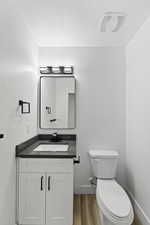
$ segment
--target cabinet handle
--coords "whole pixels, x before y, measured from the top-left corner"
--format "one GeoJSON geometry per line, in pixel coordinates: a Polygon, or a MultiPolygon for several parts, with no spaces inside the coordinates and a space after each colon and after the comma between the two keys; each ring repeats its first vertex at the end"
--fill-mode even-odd
{"type": "Polygon", "coordinates": [[[50,178],[52,177],[48,176],[48,191],[50,191],[50,178]]]}
{"type": "Polygon", "coordinates": [[[43,182],[44,176],[41,176],[41,191],[43,191],[43,182]]]}

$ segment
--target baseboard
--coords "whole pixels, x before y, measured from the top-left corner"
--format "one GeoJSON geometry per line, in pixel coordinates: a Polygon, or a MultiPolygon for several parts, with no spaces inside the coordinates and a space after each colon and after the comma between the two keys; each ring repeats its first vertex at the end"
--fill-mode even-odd
{"type": "Polygon", "coordinates": [[[87,184],[86,186],[86,184],[84,185],[75,186],[75,194],[95,194],[95,189],[97,189],[93,186],[87,184]]]}
{"type": "Polygon", "coordinates": [[[128,193],[130,197],[134,208],[135,214],[136,218],[137,216],[138,224],[141,225],[150,225],[150,219],[146,214],[143,209],[134,197],[131,192],[127,190],[128,193]]]}

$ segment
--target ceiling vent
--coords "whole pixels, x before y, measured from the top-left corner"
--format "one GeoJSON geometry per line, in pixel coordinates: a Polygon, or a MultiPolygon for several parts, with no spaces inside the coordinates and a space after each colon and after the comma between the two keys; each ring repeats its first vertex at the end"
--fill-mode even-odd
{"type": "Polygon", "coordinates": [[[123,24],[126,16],[126,14],[122,12],[106,12],[104,15],[100,24],[100,28],[101,32],[115,32],[119,31],[123,24]]]}

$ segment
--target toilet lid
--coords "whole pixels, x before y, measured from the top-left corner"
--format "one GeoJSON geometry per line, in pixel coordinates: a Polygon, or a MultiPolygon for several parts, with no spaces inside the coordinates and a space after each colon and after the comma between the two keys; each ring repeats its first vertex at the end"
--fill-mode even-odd
{"type": "Polygon", "coordinates": [[[110,150],[90,150],[89,152],[89,156],[92,158],[117,158],[119,156],[118,153],[118,152],[110,150]]]}
{"type": "Polygon", "coordinates": [[[121,218],[126,217],[129,215],[131,208],[131,204],[127,194],[126,193],[122,187],[114,180],[98,180],[97,187],[97,194],[99,198],[106,210],[116,217],[117,217],[121,218]]]}

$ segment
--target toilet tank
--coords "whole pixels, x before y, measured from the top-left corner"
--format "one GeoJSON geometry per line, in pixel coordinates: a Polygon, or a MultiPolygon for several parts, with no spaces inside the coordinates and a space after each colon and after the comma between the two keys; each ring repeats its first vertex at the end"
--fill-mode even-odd
{"type": "Polygon", "coordinates": [[[118,159],[119,155],[118,152],[114,151],[102,150],[90,150],[89,153],[89,155],[93,172],[94,176],[100,179],[111,179],[115,178],[116,174],[118,159]]]}

